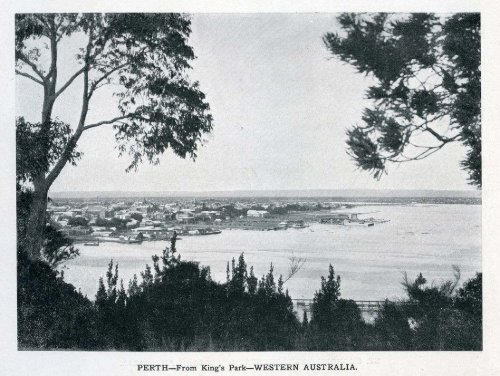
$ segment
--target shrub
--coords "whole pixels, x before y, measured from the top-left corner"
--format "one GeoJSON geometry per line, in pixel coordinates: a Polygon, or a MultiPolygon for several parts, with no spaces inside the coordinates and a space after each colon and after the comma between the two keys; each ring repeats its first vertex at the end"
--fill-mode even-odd
{"type": "Polygon", "coordinates": [[[47,264],[39,261],[33,262],[22,256],[18,259],[18,345],[20,350],[31,349],[91,349],[98,348],[103,345],[95,329],[96,313],[91,302],[75,290],[73,286],[63,281],[62,276],[53,271],[47,264]]]}

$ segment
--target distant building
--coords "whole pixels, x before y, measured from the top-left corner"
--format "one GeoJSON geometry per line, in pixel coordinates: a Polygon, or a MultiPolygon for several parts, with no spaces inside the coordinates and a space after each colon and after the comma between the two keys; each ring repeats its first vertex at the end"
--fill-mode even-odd
{"type": "Polygon", "coordinates": [[[61,213],[62,216],[68,218],[73,218],[75,215],[76,214],[72,211],[68,211],[61,213]]]}
{"type": "Polygon", "coordinates": [[[71,208],[68,206],[60,206],[48,205],[47,210],[49,212],[64,212],[69,210],[71,208]]]}
{"type": "Polygon", "coordinates": [[[247,217],[251,217],[264,218],[269,216],[270,215],[268,211],[262,210],[253,210],[253,209],[247,211],[247,217]]]}
{"type": "Polygon", "coordinates": [[[62,227],[66,227],[68,225],[68,221],[66,220],[57,220],[56,223],[60,225],[62,227]]]}
{"type": "Polygon", "coordinates": [[[73,212],[75,217],[80,217],[84,215],[84,210],[82,209],[72,209],[71,212],[73,212]]]}
{"type": "Polygon", "coordinates": [[[161,221],[165,220],[166,218],[166,217],[165,213],[161,212],[156,212],[151,215],[151,216],[154,220],[161,221]]]}
{"type": "Polygon", "coordinates": [[[86,213],[92,215],[97,216],[101,218],[105,218],[106,209],[108,209],[105,207],[100,205],[96,205],[94,206],[90,206],[88,207],[86,213]]]}
{"type": "Polygon", "coordinates": [[[73,236],[88,235],[92,232],[91,228],[87,227],[78,226],[74,227],[64,228],[61,232],[69,236],[73,236]]]}
{"type": "Polygon", "coordinates": [[[95,232],[101,231],[105,231],[107,230],[106,227],[102,226],[91,226],[92,231],[95,232]]]}
{"type": "Polygon", "coordinates": [[[176,219],[178,222],[185,223],[193,223],[195,219],[194,217],[194,213],[190,212],[181,211],[176,214],[176,219]]]}
{"type": "Polygon", "coordinates": [[[149,206],[150,205],[135,205],[130,208],[131,211],[136,212],[142,214],[147,214],[149,206]]]}
{"type": "Polygon", "coordinates": [[[130,220],[130,221],[125,224],[126,228],[132,228],[139,225],[139,222],[137,220],[133,219],[130,220]]]}
{"type": "Polygon", "coordinates": [[[115,214],[115,218],[117,218],[123,220],[127,220],[131,218],[131,214],[128,212],[124,211],[120,211],[115,214]]]}
{"type": "Polygon", "coordinates": [[[90,234],[94,237],[109,237],[112,233],[114,231],[106,230],[98,230],[100,231],[95,231],[90,234]]]}
{"type": "Polygon", "coordinates": [[[330,215],[329,216],[330,218],[341,219],[358,220],[358,213],[354,213],[342,212],[332,210],[330,215]]]}
{"type": "Polygon", "coordinates": [[[139,227],[132,230],[133,233],[141,234],[145,237],[147,238],[163,236],[167,235],[169,232],[167,229],[158,227],[148,226],[142,226],[144,227],[139,227]]]}

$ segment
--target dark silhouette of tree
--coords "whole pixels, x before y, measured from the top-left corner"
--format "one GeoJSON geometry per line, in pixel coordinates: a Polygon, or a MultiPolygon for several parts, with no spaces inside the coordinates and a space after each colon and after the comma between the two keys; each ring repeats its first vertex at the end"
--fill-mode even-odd
{"type": "Polygon", "coordinates": [[[391,302],[386,300],[377,315],[375,319],[374,325],[379,336],[378,340],[381,348],[389,350],[410,350],[413,345],[413,333],[409,324],[408,318],[405,312],[404,305],[391,302]]]}
{"type": "Polygon", "coordinates": [[[465,311],[482,319],[482,273],[476,273],[475,277],[465,282],[463,286],[457,292],[454,303],[457,308],[465,311]]]}
{"type": "Polygon", "coordinates": [[[20,349],[94,349],[101,348],[104,344],[100,333],[96,329],[95,323],[97,318],[92,302],[75,290],[74,286],[64,282],[62,276],[45,263],[41,261],[29,261],[24,253],[18,258],[17,271],[17,319],[18,345],[20,349]]]}
{"type": "Polygon", "coordinates": [[[65,262],[79,256],[79,250],[73,246],[72,240],[58,230],[50,223],[45,230],[45,239],[41,253],[42,259],[45,262],[54,269],[65,262]]]}
{"type": "MultiPolygon", "coordinates": [[[[79,250],[73,246],[72,240],[58,230],[54,223],[48,222],[44,230],[44,239],[41,251],[41,260],[47,263],[51,268],[55,269],[66,261],[74,258],[79,255],[79,250]]],[[[17,238],[18,242],[17,247],[18,253],[18,257],[25,257],[21,255],[27,247],[26,236],[30,207],[33,201],[33,192],[29,189],[21,188],[18,184],[16,188],[17,220],[17,238]]]]}
{"type": "Polygon", "coordinates": [[[312,309],[313,313],[313,320],[317,322],[320,321],[330,321],[333,316],[333,312],[340,297],[340,276],[336,276],[332,265],[329,265],[329,271],[328,278],[321,276],[321,289],[315,293],[312,309]]]}
{"type": "Polygon", "coordinates": [[[398,302],[392,302],[386,301],[376,318],[374,327],[376,338],[374,349],[399,350],[482,350],[482,297],[481,274],[466,282],[461,288],[457,289],[460,276],[459,269],[454,267],[454,278],[445,282],[429,284],[426,278],[420,273],[414,281],[409,281],[406,274],[403,281],[403,286],[406,292],[406,298],[398,302]]]}
{"type": "Polygon", "coordinates": [[[411,282],[405,279],[408,298],[397,303],[386,301],[373,325],[362,323],[359,309],[354,301],[340,298],[340,281],[331,267],[327,278],[322,278],[322,288],[316,293],[311,321],[305,311],[302,324],[296,318],[290,296],[280,291],[279,282],[275,285],[272,270],[264,276],[257,292],[244,291],[229,292],[227,285],[211,281],[208,268],[200,268],[196,262],[177,261],[164,264],[161,257],[157,258],[159,274],[154,276],[150,267],[142,274],[147,280],[139,284],[135,276],[127,293],[119,277],[117,266],[110,262],[104,277],[99,280],[99,286],[94,304],[79,293],[44,262],[30,260],[22,253],[18,263],[18,334],[20,348],[27,349],[152,350],[175,351],[194,350],[198,351],[341,350],[481,350],[482,326],[480,311],[482,302],[480,274],[468,281],[455,293],[456,280],[428,285],[426,279],[421,275],[411,282]]]}
{"type": "Polygon", "coordinates": [[[258,280],[254,275],[253,266],[251,266],[250,269],[250,273],[248,277],[247,278],[247,282],[248,292],[252,295],[254,295],[255,294],[257,290],[258,280]]]}
{"type": "Polygon", "coordinates": [[[244,257],[243,252],[238,259],[238,264],[236,265],[234,257],[232,260],[232,269],[231,273],[232,277],[228,284],[228,291],[230,295],[237,294],[235,295],[240,295],[244,293],[247,287],[247,266],[244,257]]]}
{"type": "Polygon", "coordinates": [[[133,278],[130,282],[129,280],[129,284],[127,292],[128,296],[132,297],[133,296],[138,294],[141,290],[138,283],[137,275],[135,274],[134,274],[133,278]]]}
{"type": "Polygon", "coordinates": [[[468,172],[470,184],[481,187],[481,98],[480,15],[476,13],[463,13],[447,16],[418,13],[407,15],[376,14],[342,14],[338,19],[343,33],[327,33],[323,39],[328,50],[342,61],[354,66],[358,72],[371,76],[375,82],[366,92],[367,98],[373,101],[373,107],[365,109],[362,118],[364,124],[355,126],[347,131],[348,152],[359,168],[371,172],[378,180],[386,170],[388,162],[399,163],[423,159],[453,142],[461,142],[467,149],[465,158],[461,163],[462,168],[468,172]]]}
{"type": "Polygon", "coordinates": [[[204,95],[199,89],[197,82],[191,83],[186,73],[195,56],[187,41],[191,31],[189,17],[178,14],[20,14],[16,15],[16,74],[40,86],[43,97],[40,122],[30,123],[21,118],[17,120],[18,168],[18,183],[33,185],[33,197],[28,214],[26,237],[26,251],[31,259],[39,259],[43,241],[48,190],[67,163],[75,163],[81,155],[76,148],[83,133],[102,126],[113,126],[119,154],[129,154],[132,158],[127,170],[136,168],[144,159],[154,164],[159,162],[159,155],[170,149],[178,156],[196,158],[196,152],[204,134],[212,130],[212,120],[204,95]],[[53,117],[53,108],[67,88],[78,80],[83,84],[79,120],[77,124],[69,125],[53,117]],[[111,84],[115,89],[118,114],[93,123],[87,121],[91,101],[99,88],[111,84]],[[85,37],[85,44],[75,58],[79,67],[67,80],[60,82],[59,69],[62,62],[57,59],[62,40],[76,36],[85,37]]]}
{"type": "Polygon", "coordinates": [[[360,348],[363,344],[362,338],[365,325],[362,319],[360,310],[356,303],[352,300],[341,299],[340,284],[340,276],[336,275],[333,266],[330,264],[328,278],[321,276],[321,288],[315,294],[312,306],[312,316],[308,328],[308,332],[306,337],[308,340],[307,348],[311,350],[355,350],[360,348]]]}
{"type": "Polygon", "coordinates": [[[140,286],[142,290],[153,284],[154,278],[152,273],[151,268],[148,264],[147,266],[146,264],[145,271],[140,273],[142,278],[142,281],[140,286]]]}

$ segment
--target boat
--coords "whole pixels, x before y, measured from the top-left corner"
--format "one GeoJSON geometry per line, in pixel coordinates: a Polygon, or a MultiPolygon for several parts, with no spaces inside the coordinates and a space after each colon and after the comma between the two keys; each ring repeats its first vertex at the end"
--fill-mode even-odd
{"type": "Polygon", "coordinates": [[[86,242],[83,244],[86,246],[99,246],[99,240],[96,241],[86,242]]]}
{"type": "Polygon", "coordinates": [[[358,221],[344,220],[343,225],[346,226],[359,226],[370,227],[374,226],[374,222],[368,221],[358,221]]]}
{"type": "Polygon", "coordinates": [[[120,237],[100,237],[96,242],[92,242],[84,243],[84,245],[98,246],[97,242],[98,243],[103,242],[109,242],[125,244],[139,244],[143,242],[143,239],[136,239],[129,237],[122,236],[120,237]]]}
{"type": "Polygon", "coordinates": [[[208,231],[204,232],[206,233],[202,233],[199,235],[208,235],[219,234],[223,231],[217,230],[210,230],[208,231]]]}
{"type": "Polygon", "coordinates": [[[138,244],[142,243],[142,240],[140,239],[127,239],[125,242],[128,244],[138,244]]]}

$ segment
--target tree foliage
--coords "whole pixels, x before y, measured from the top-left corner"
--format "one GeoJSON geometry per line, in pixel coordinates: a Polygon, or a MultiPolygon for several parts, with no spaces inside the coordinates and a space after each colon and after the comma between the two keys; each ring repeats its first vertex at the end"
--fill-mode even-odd
{"type": "Polygon", "coordinates": [[[328,278],[321,276],[321,288],[315,293],[312,308],[312,317],[308,326],[306,324],[306,345],[309,350],[354,350],[363,345],[360,340],[364,333],[365,327],[361,317],[361,311],[355,302],[351,300],[341,299],[340,284],[341,280],[340,276],[336,275],[333,266],[329,264],[329,269],[328,278]]]}
{"type": "Polygon", "coordinates": [[[378,336],[377,347],[390,350],[480,350],[482,346],[482,282],[481,273],[477,274],[475,278],[466,281],[461,288],[457,290],[460,274],[456,267],[454,273],[454,279],[439,283],[430,284],[420,273],[414,281],[409,281],[405,275],[403,284],[407,297],[400,302],[390,302],[386,301],[375,321],[376,336],[378,336]]]}
{"type": "MultiPolygon", "coordinates": [[[[112,84],[116,86],[117,105],[120,115],[108,120],[92,124],[77,124],[82,131],[103,125],[110,124],[114,126],[120,151],[132,155],[132,161],[128,168],[135,168],[144,157],[153,162],[158,162],[157,156],[169,148],[182,157],[196,157],[196,150],[203,134],[212,130],[211,117],[208,113],[209,107],[196,81],[192,84],[186,74],[195,55],[187,40],[191,31],[189,18],[179,14],[19,14],[16,19],[16,65],[18,74],[28,78],[53,91],[48,99],[54,102],[75,79],[84,78],[84,108],[101,86],[112,84]],[[76,57],[76,61],[80,67],[69,80],[61,84],[57,83],[57,56],[51,56],[51,67],[43,67],[41,62],[46,54],[56,54],[61,40],[79,34],[85,34],[87,42],[76,57]],[[44,42],[52,42],[45,49],[39,46],[44,42]]],[[[38,152],[41,161],[50,162],[57,160],[64,148],[74,150],[68,139],[68,125],[54,120],[48,127],[46,136],[51,146],[60,134],[66,135],[57,149],[58,153],[50,153],[42,143],[38,152]]],[[[34,129],[31,133],[35,135],[41,134],[42,129],[34,129]]],[[[86,116],[88,109],[82,108],[82,117],[86,116]]]]}
{"type": "MultiPolygon", "coordinates": [[[[27,182],[32,182],[34,177],[41,173],[46,173],[49,169],[62,155],[65,147],[69,141],[71,134],[71,126],[57,119],[52,120],[48,131],[49,145],[48,153],[40,144],[41,124],[28,122],[22,117],[18,117],[16,121],[16,177],[19,184],[27,182]]],[[[76,166],[77,160],[83,155],[74,148],[68,157],[68,162],[76,166]]]]}
{"type": "Polygon", "coordinates": [[[207,102],[197,83],[190,80],[187,74],[195,54],[187,42],[191,31],[189,17],[181,14],[87,14],[17,14],[15,48],[16,72],[18,76],[32,81],[42,89],[43,102],[40,121],[31,123],[22,118],[17,119],[18,173],[18,184],[32,183],[35,199],[29,213],[28,240],[28,254],[35,259],[39,256],[42,240],[43,224],[42,213],[46,207],[47,192],[66,164],[75,163],[81,155],[76,148],[82,134],[96,127],[109,126],[114,127],[117,146],[120,155],[127,154],[131,158],[127,170],[134,169],[144,160],[157,164],[160,156],[169,149],[182,158],[189,157],[195,159],[204,135],[212,130],[212,119],[207,102]],[[78,122],[74,124],[65,123],[52,116],[54,105],[62,100],[61,95],[78,80],[83,84],[78,122]],[[107,85],[113,86],[116,108],[110,108],[109,117],[93,123],[87,121],[91,101],[99,89],[107,85]],[[57,56],[65,38],[77,43],[84,41],[71,66],[75,66],[75,72],[62,82],[59,73],[62,62],[57,56]]]}
{"type": "Polygon", "coordinates": [[[480,14],[473,13],[439,16],[432,14],[415,13],[408,15],[376,14],[343,14],[337,18],[343,33],[326,33],[323,39],[328,50],[342,61],[355,67],[357,71],[373,78],[374,83],[366,92],[366,96],[374,104],[363,112],[362,125],[356,125],[347,131],[348,152],[359,168],[371,172],[377,180],[386,172],[388,162],[400,163],[415,160],[420,160],[438,151],[448,144],[454,142],[461,142],[468,150],[460,165],[468,172],[470,184],[481,187],[481,99],[480,14]]]}
{"type": "MultiPolygon", "coordinates": [[[[73,241],[60,231],[57,228],[53,222],[48,221],[43,232],[43,241],[40,255],[40,259],[49,265],[54,270],[65,262],[78,256],[80,251],[73,246],[73,241]]],[[[16,196],[17,214],[17,240],[18,260],[26,256],[22,254],[27,246],[26,241],[27,222],[29,215],[30,206],[33,200],[33,194],[32,190],[21,187],[17,184],[16,196]]]]}

